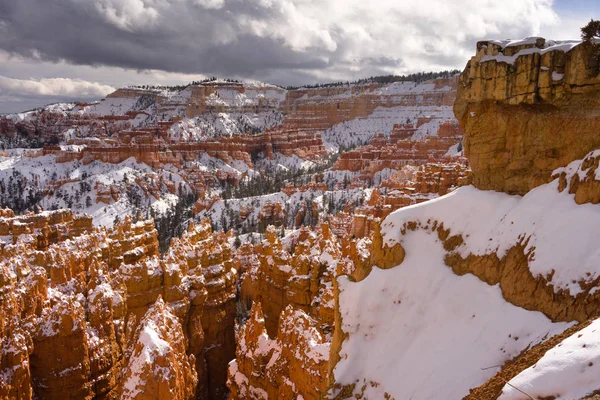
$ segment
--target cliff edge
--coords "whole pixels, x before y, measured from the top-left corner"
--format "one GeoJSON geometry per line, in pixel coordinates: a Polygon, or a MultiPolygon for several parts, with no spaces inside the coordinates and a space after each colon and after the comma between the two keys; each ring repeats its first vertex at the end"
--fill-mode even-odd
{"type": "Polygon", "coordinates": [[[555,41],[535,37],[516,41],[502,41],[490,40],[478,42],[475,55],[471,58],[460,76],[454,112],[465,132],[463,145],[473,171],[473,185],[480,189],[502,191],[511,194],[524,194],[535,187],[548,182],[553,170],[583,157],[590,151],[600,147],[600,51],[597,42],[555,41]]]}

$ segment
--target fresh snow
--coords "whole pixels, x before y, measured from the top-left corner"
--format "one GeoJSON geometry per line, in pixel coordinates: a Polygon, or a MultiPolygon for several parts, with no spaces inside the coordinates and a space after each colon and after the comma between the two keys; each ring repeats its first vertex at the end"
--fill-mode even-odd
{"type": "Polygon", "coordinates": [[[579,399],[587,396],[600,389],[598,378],[600,374],[600,319],[596,319],[585,328],[564,340],[558,345],[548,351],[537,363],[523,371],[511,380],[503,389],[499,400],[521,400],[528,399],[523,395],[523,391],[534,398],[554,398],[558,400],[564,400],[579,399]]]}
{"type": "Polygon", "coordinates": [[[413,138],[417,140],[436,135],[440,124],[446,121],[455,121],[452,106],[443,106],[437,107],[424,104],[417,106],[377,107],[367,118],[358,118],[337,124],[322,132],[322,137],[327,151],[336,151],[340,147],[347,147],[367,144],[376,133],[382,133],[388,137],[395,124],[404,123],[416,123],[418,117],[434,117],[432,120],[418,127],[413,138]]]}
{"type": "MultiPolygon", "coordinates": [[[[112,226],[116,217],[122,220],[127,215],[134,215],[137,210],[128,200],[126,193],[122,192],[118,201],[111,200],[110,204],[96,203],[96,184],[111,185],[123,185],[125,176],[129,177],[128,181],[140,190],[138,185],[132,182],[134,177],[141,177],[147,174],[159,178],[149,166],[143,163],[137,163],[134,158],[130,158],[118,164],[104,163],[97,160],[85,166],[79,161],[56,163],[56,156],[50,155],[32,158],[23,156],[24,150],[20,149],[8,150],[8,157],[0,156],[0,181],[7,183],[12,179],[17,171],[27,183],[22,195],[24,199],[34,190],[42,191],[48,187],[54,175],[56,180],[73,180],[80,179],[85,175],[83,182],[91,188],[90,192],[82,190],[82,182],[76,181],[63,184],[53,195],[48,194],[41,199],[40,206],[45,209],[61,208],[71,208],[75,213],[86,213],[92,216],[94,225],[99,226],[112,226]],[[66,194],[73,202],[69,207],[65,199],[66,194]],[[92,205],[86,206],[86,199],[89,195],[92,205]],[[79,201],[74,200],[79,192],[79,201]]],[[[164,190],[158,200],[149,194],[143,201],[152,207],[157,214],[161,214],[177,202],[178,197],[164,190]]],[[[170,173],[172,180],[177,184],[183,180],[175,171],[170,173]]]]}
{"type": "MultiPolygon", "coordinates": [[[[502,364],[517,355],[528,346],[569,327],[568,323],[553,323],[541,313],[524,310],[505,301],[498,286],[490,286],[471,275],[457,276],[443,263],[445,252],[436,234],[420,230],[406,234],[403,243],[407,251],[405,261],[395,268],[384,270],[376,268],[362,282],[352,282],[346,277],[338,278],[340,289],[340,307],[343,331],[350,336],[343,342],[340,354],[341,359],[334,369],[335,381],[343,385],[356,384],[354,391],[357,395],[365,385],[364,398],[378,399],[385,398],[386,393],[397,399],[435,400],[440,399],[459,399],[468,394],[470,388],[478,386],[494,375],[497,369],[484,369],[502,364]]],[[[468,220],[477,220],[474,215],[468,220]]]]}
{"type": "MultiPolygon", "coordinates": [[[[166,357],[172,350],[170,344],[160,336],[160,328],[157,324],[166,323],[166,321],[160,321],[161,314],[157,315],[158,321],[153,320],[148,317],[155,308],[151,308],[146,314],[146,320],[142,322],[143,326],[136,344],[136,348],[129,361],[128,370],[129,374],[124,384],[123,390],[122,399],[131,399],[136,398],[143,388],[145,383],[142,379],[143,371],[147,368],[151,368],[152,374],[156,377],[162,380],[169,380],[169,372],[155,364],[156,357],[166,357]]],[[[167,308],[165,311],[164,319],[173,319],[175,318],[167,308]]]]}
{"type": "Polygon", "coordinates": [[[275,153],[272,160],[266,157],[256,162],[255,166],[257,170],[263,169],[267,171],[283,171],[306,170],[317,165],[316,163],[311,161],[302,159],[296,155],[286,156],[280,153],[275,153]]]}
{"type": "Polygon", "coordinates": [[[533,275],[546,277],[554,271],[551,281],[555,291],[568,289],[572,296],[583,292],[578,281],[596,279],[600,274],[600,250],[596,240],[600,233],[600,207],[592,204],[576,205],[574,196],[565,191],[558,193],[558,178],[551,182],[533,189],[523,197],[491,191],[482,191],[470,186],[462,187],[447,195],[428,202],[403,208],[389,215],[382,225],[382,234],[388,246],[404,241],[400,231],[405,222],[416,221],[426,224],[427,220],[442,222],[452,235],[461,234],[465,242],[456,249],[465,258],[468,254],[481,255],[497,252],[500,258],[513,246],[522,240],[529,238],[525,251],[533,251],[533,256],[528,265],[533,275]]]}
{"type": "MultiPolygon", "coordinates": [[[[574,40],[558,41],[548,40],[542,49],[535,47],[523,49],[511,56],[507,56],[501,53],[494,55],[487,55],[481,58],[480,63],[491,61],[495,61],[510,64],[514,64],[517,58],[521,56],[533,54],[538,54],[542,55],[551,51],[557,51],[568,52],[583,42],[580,40],[574,40]]],[[[529,38],[532,40],[514,41],[500,41],[490,40],[490,43],[498,44],[502,47],[530,44],[535,44],[535,38],[529,38]]]]}

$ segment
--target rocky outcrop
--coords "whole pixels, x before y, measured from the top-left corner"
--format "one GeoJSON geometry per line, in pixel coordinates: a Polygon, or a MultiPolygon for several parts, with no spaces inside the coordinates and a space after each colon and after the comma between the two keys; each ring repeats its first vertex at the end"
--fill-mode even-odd
{"type": "Polygon", "coordinates": [[[188,275],[196,276],[200,275],[205,288],[197,287],[191,291],[192,296],[192,316],[196,319],[189,322],[189,335],[200,335],[195,331],[201,328],[203,337],[195,337],[195,347],[199,349],[203,343],[202,353],[197,356],[197,367],[199,374],[206,376],[205,388],[209,399],[223,399],[226,394],[226,383],[227,365],[235,356],[234,322],[236,313],[235,306],[237,272],[234,267],[231,248],[228,243],[231,238],[222,233],[212,233],[209,221],[205,219],[200,226],[191,225],[187,233],[183,235],[179,243],[176,238],[174,247],[184,249],[187,253],[188,275]],[[195,292],[200,289],[206,292],[199,294],[195,292]],[[205,299],[204,304],[199,302],[205,299]]]}
{"type": "Polygon", "coordinates": [[[236,358],[229,366],[228,386],[231,390],[230,399],[289,399],[298,398],[315,399],[322,398],[327,388],[327,371],[329,360],[329,342],[320,332],[315,321],[303,311],[295,309],[290,305],[285,309],[280,318],[279,328],[275,337],[270,337],[267,333],[260,303],[254,303],[250,318],[238,334],[236,358]]]}
{"type": "Polygon", "coordinates": [[[191,399],[195,398],[198,377],[194,368],[195,360],[194,356],[186,354],[186,342],[181,325],[177,319],[166,306],[160,297],[148,310],[137,327],[133,336],[134,340],[129,346],[125,353],[126,357],[126,366],[124,370],[121,394],[121,399],[191,399]]]}
{"type": "Polygon", "coordinates": [[[541,184],[548,182],[553,170],[583,157],[590,151],[600,147],[598,104],[600,100],[600,66],[598,56],[598,43],[556,42],[534,37],[521,41],[511,42],[486,41],[477,43],[477,53],[468,63],[460,78],[454,110],[457,118],[465,130],[464,148],[473,172],[473,184],[480,189],[490,189],[515,194],[523,194],[541,184]]]}
{"type": "Polygon", "coordinates": [[[577,160],[564,167],[559,168],[553,172],[552,178],[559,177],[559,183],[558,190],[561,192],[567,188],[569,194],[574,194],[574,199],[577,204],[583,204],[587,203],[598,204],[600,201],[600,174],[598,170],[600,159],[600,150],[595,150],[587,155],[583,160],[577,160]]]}
{"type": "MultiPolygon", "coordinates": [[[[472,275],[491,286],[498,285],[505,300],[521,309],[541,312],[552,321],[586,321],[597,316],[600,311],[597,306],[598,271],[593,262],[582,263],[568,257],[556,262],[556,268],[543,269],[538,259],[546,259],[545,265],[566,254],[564,247],[547,245],[558,238],[567,246],[584,239],[567,238],[579,229],[596,229],[585,225],[585,218],[571,219],[562,224],[563,231],[548,230],[545,223],[553,217],[552,207],[563,208],[566,214],[593,211],[587,203],[596,204],[600,201],[597,172],[599,143],[597,106],[600,90],[597,44],[591,43],[547,42],[539,37],[516,42],[479,42],[477,55],[470,61],[460,79],[457,100],[454,109],[457,117],[465,129],[465,153],[472,169],[474,185],[480,189],[492,189],[513,194],[527,195],[522,198],[492,193],[484,195],[486,199],[512,199],[510,210],[492,217],[494,211],[460,204],[452,195],[426,205],[390,215],[383,222],[384,232],[374,229],[371,263],[385,269],[404,263],[411,253],[426,252],[408,239],[418,231],[426,231],[441,248],[443,263],[456,275],[472,275]],[[537,213],[528,226],[518,225],[517,216],[529,215],[534,204],[537,213]],[[477,230],[473,224],[482,224],[491,229],[477,230]],[[454,214],[462,209],[460,223],[454,214]],[[413,247],[403,247],[410,242],[413,247]]],[[[536,361],[544,351],[556,345],[560,337],[525,352],[513,362],[509,360],[496,379],[472,392],[469,398],[495,399],[508,379],[536,361]]],[[[350,326],[344,331],[338,296],[330,360],[334,366],[341,355],[360,350],[349,348],[345,353],[340,351],[355,333],[350,326]]],[[[338,398],[347,398],[374,391],[365,389],[374,382],[356,380],[349,386],[338,386],[330,369],[330,381],[338,398]]],[[[594,258],[596,253],[590,248],[577,250],[580,256],[594,258]]],[[[478,196],[483,192],[464,187],[460,192],[478,196]]],[[[362,280],[371,270],[367,263],[366,273],[353,275],[354,279],[362,280]]],[[[562,335],[568,335],[581,328],[574,328],[562,335]]]]}
{"type": "Polygon", "coordinates": [[[288,156],[298,155],[299,158],[317,160],[326,154],[320,134],[273,130],[257,135],[240,135],[230,138],[220,138],[210,139],[197,143],[184,143],[166,140],[140,130],[121,131],[117,141],[91,142],[84,139],[73,139],[67,143],[84,147],[75,149],[49,145],[45,146],[42,155],[55,155],[58,162],[67,162],[81,159],[84,165],[95,161],[99,161],[117,164],[133,156],[138,162],[157,167],[169,163],[181,166],[183,162],[194,160],[203,153],[228,163],[237,160],[245,162],[249,167],[253,167],[251,160],[251,154],[276,152],[288,156]]]}

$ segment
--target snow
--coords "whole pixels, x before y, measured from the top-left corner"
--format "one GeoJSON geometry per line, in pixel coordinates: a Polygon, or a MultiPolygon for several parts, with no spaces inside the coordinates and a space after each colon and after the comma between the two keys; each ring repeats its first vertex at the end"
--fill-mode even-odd
{"type": "MultiPolygon", "coordinates": [[[[55,174],[55,180],[72,180],[62,185],[52,194],[48,193],[41,199],[40,204],[44,209],[61,208],[70,208],[77,213],[86,213],[92,216],[94,225],[99,226],[112,226],[116,217],[122,220],[127,215],[134,215],[137,211],[134,205],[130,203],[123,187],[124,178],[128,175],[130,184],[137,186],[134,182],[133,177],[142,177],[147,174],[158,178],[158,174],[154,173],[151,167],[143,163],[137,163],[134,158],[130,158],[118,164],[104,163],[97,160],[85,166],[79,161],[57,163],[54,155],[48,155],[34,158],[24,157],[22,149],[14,149],[9,151],[9,157],[0,157],[0,181],[9,182],[15,173],[19,173],[27,184],[21,197],[26,199],[30,192],[41,191],[48,188],[55,174]],[[121,191],[119,199],[108,204],[96,202],[97,194],[95,187],[99,183],[107,186],[114,185],[121,191]],[[89,185],[90,191],[84,191],[82,183],[89,185]],[[91,205],[87,207],[86,202],[87,195],[91,198],[91,205]],[[66,200],[66,196],[72,200],[71,208],[66,200]],[[61,192],[60,198],[56,192],[61,192]]],[[[163,213],[177,202],[178,197],[164,189],[158,199],[149,194],[144,200],[159,214],[163,213]]],[[[184,179],[175,171],[169,174],[176,186],[184,179]]]]}
{"type": "Polygon", "coordinates": [[[531,36],[533,37],[527,37],[523,39],[517,40],[505,39],[507,40],[494,40],[496,39],[489,40],[489,42],[497,45],[503,48],[514,46],[533,45],[535,45],[538,39],[545,39],[541,37],[535,37],[531,36]]]}
{"type": "Polygon", "coordinates": [[[207,105],[223,105],[223,106],[240,108],[245,106],[250,107],[258,106],[264,102],[268,102],[277,107],[281,102],[285,100],[286,94],[286,90],[275,86],[269,86],[260,87],[253,85],[244,85],[245,90],[242,92],[234,89],[224,88],[218,88],[215,93],[210,95],[207,101],[207,105]]]}
{"type": "Polygon", "coordinates": [[[307,170],[312,167],[316,166],[316,163],[311,161],[305,160],[296,155],[286,156],[280,153],[275,153],[272,160],[267,158],[260,159],[255,165],[255,169],[259,170],[263,169],[267,171],[279,171],[302,170],[307,170]]]}
{"type": "Polygon", "coordinates": [[[283,119],[283,114],[277,110],[254,112],[241,112],[234,110],[230,110],[227,112],[210,112],[197,117],[184,119],[176,123],[169,129],[168,133],[170,140],[183,141],[199,141],[205,138],[210,138],[224,136],[228,137],[247,133],[247,129],[254,129],[260,131],[276,126],[282,123],[283,119]]]}
{"type": "Polygon", "coordinates": [[[460,142],[453,145],[452,145],[446,153],[445,156],[450,157],[452,157],[461,156],[463,153],[462,147],[460,142]],[[459,145],[461,148],[460,152],[459,149],[459,145]]]}
{"type": "Polygon", "coordinates": [[[524,239],[529,239],[524,252],[533,252],[529,262],[529,267],[533,275],[546,277],[554,271],[550,281],[555,291],[568,290],[572,296],[582,292],[579,280],[595,280],[600,274],[600,252],[596,239],[600,233],[600,207],[592,204],[577,205],[572,195],[565,191],[558,193],[558,178],[551,182],[533,189],[523,197],[490,191],[480,191],[471,186],[462,187],[447,195],[428,202],[403,208],[389,215],[382,225],[382,234],[388,246],[404,241],[400,231],[405,222],[413,221],[425,223],[429,220],[443,222],[445,228],[450,230],[452,235],[461,234],[465,242],[456,250],[465,258],[468,254],[481,255],[496,252],[500,258],[513,246],[524,239]]]}
{"type": "Polygon", "coordinates": [[[210,218],[216,229],[221,229],[222,216],[235,215],[239,215],[240,208],[246,208],[251,210],[246,220],[242,223],[242,227],[247,226],[253,221],[258,223],[260,216],[260,212],[267,202],[275,203],[280,202],[284,207],[288,207],[291,213],[288,213],[288,218],[292,218],[296,213],[294,212],[295,208],[300,207],[303,202],[308,199],[322,204],[322,199],[324,194],[333,199],[333,202],[337,204],[345,204],[346,201],[351,201],[358,202],[363,196],[366,202],[371,194],[372,190],[354,189],[328,191],[308,190],[304,192],[299,191],[289,196],[282,192],[280,192],[264,195],[235,199],[219,200],[214,203],[210,209],[199,212],[195,217],[198,222],[206,218],[210,218]]]}
{"type": "Polygon", "coordinates": [[[336,151],[340,147],[348,147],[365,144],[377,133],[382,133],[387,137],[395,124],[404,123],[416,123],[417,118],[431,116],[433,120],[418,127],[414,137],[417,140],[430,136],[436,135],[440,124],[446,121],[455,121],[452,106],[430,106],[426,104],[420,104],[416,106],[378,107],[367,118],[358,118],[337,124],[322,132],[322,137],[327,151],[336,151]]]}
{"type": "Polygon", "coordinates": [[[334,370],[335,380],[343,385],[356,383],[355,394],[359,393],[364,384],[364,398],[384,398],[386,393],[398,399],[459,399],[468,394],[469,389],[481,384],[495,374],[495,369],[481,369],[501,364],[514,357],[531,344],[539,342],[548,335],[559,333],[570,325],[563,323],[553,323],[541,313],[524,310],[505,301],[498,286],[490,286],[471,275],[457,276],[443,263],[445,252],[436,234],[420,230],[406,234],[403,243],[408,252],[401,266],[386,270],[375,269],[362,282],[352,282],[346,277],[338,278],[343,332],[350,334],[341,346],[340,359],[334,370]]]}
{"type": "Polygon", "coordinates": [[[138,100],[138,97],[132,98],[108,97],[92,105],[83,107],[80,113],[102,116],[112,116],[125,115],[127,111],[132,111],[138,100]]]}
{"type": "Polygon", "coordinates": [[[578,399],[588,396],[600,388],[598,377],[600,373],[600,319],[596,319],[590,325],[562,341],[559,345],[551,349],[534,365],[526,369],[509,381],[503,389],[499,400],[520,400],[528,398],[514,388],[517,388],[535,398],[549,398],[555,396],[556,400],[565,400],[578,399]]]}
{"type": "MultiPolygon", "coordinates": [[[[525,55],[536,54],[542,55],[548,52],[557,51],[568,52],[583,42],[580,40],[573,40],[559,41],[547,40],[543,48],[542,49],[535,47],[523,49],[512,56],[507,56],[501,53],[494,55],[487,55],[481,58],[480,63],[491,61],[495,61],[510,64],[514,64],[517,58],[525,55]]],[[[528,38],[521,41],[502,41],[490,40],[491,43],[497,44],[503,47],[514,46],[528,44],[535,44],[535,38],[528,38]]]]}
{"type": "MultiPolygon", "coordinates": [[[[144,383],[141,379],[144,369],[148,367],[154,367],[163,371],[159,367],[155,365],[155,357],[166,357],[172,349],[168,342],[161,338],[159,334],[160,330],[158,324],[162,321],[155,321],[149,317],[153,311],[157,304],[146,313],[147,319],[141,323],[144,324],[141,330],[136,346],[136,350],[130,359],[127,369],[129,373],[123,389],[123,398],[135,398],[142,390],[144,383]]],[[[174,319],[175,317],[165,308],[165,318],[174,319]]],[[[159,376],[162,381],[169,378],[163,374],[159,376]]],[[[165,307],[161,299],[159,306],[165,307]]]]}
{"type": "Polygon", "coordinates": [[[42,111],[46,111],[56,113],[61,113],[65,114],[70,111],[75,107],[75,103],[53,103],[37,109],[20,113],[8,114],[2,116],[9,119],[14,122],[25,121],[33,119],[38,113],[42,111]]]}

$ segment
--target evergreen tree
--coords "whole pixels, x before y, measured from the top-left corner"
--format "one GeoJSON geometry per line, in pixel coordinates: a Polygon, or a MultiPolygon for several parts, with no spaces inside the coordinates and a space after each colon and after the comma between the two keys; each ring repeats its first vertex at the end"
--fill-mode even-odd
{"type": "Polygon", "coordinates": [[[600,20],[595,20],[591,19],[589,23],[585,26],[581,28],[581,39],[588,42],[595,38],[600,37],[600,20]]]}

